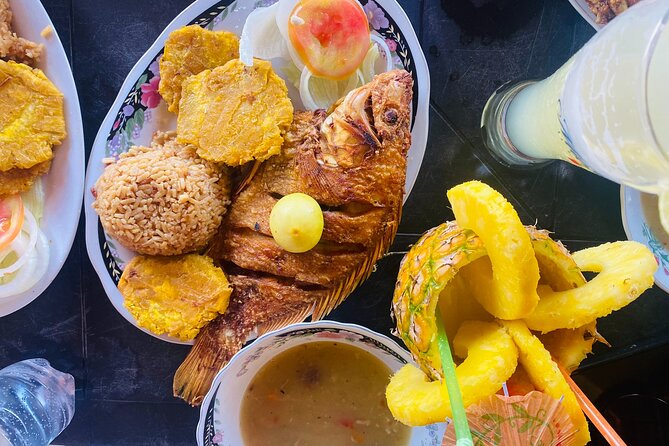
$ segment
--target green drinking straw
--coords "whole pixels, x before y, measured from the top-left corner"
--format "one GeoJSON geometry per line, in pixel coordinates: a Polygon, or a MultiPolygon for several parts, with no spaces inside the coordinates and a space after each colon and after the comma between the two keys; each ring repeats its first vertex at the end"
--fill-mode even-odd
{"type": "Polygon", "coordinates": [[[453,360],[448,340],[441,317],[438,309],[437,311],[436,318],[438,333],[438,345],[442,364],[442,368],[451,406],[452,413],[456,438],[456,446],[473,446],[473,442],[463,401],[455,370],[455,366],[453,360]]]}

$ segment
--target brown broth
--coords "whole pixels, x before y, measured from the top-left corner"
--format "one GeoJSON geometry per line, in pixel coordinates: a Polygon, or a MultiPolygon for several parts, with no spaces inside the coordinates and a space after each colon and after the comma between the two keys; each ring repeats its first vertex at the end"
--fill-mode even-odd
{"type": "Polygon", "coordinates": [[[300,345],[283,352],[264,365],[252,380],[246,390],[241,405],[241,431],[245,446],[349,446],[408,446],[411,429],[394,420],[386,404],[385,390],[392,372],[387,366],[371,354],[359,348],[335,342],[313,342],[300,345]]]}

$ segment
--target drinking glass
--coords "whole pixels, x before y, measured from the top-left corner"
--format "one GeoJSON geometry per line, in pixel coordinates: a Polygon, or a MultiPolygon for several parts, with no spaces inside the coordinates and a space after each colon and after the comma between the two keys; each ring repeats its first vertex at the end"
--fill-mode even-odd
{"type": "Polygon", "coordinates": [[[515,166],[536,164],[555,159],[566,161],[614,181],[654,194],[662,194],[660,203],[669,199],[669,0],[644,0],[613,20],[549,78],[541,81],[525,81],[508,83],[495,92],[484,109],[481,125],[486,145],[495,158],[504,164],[515,166]]]}

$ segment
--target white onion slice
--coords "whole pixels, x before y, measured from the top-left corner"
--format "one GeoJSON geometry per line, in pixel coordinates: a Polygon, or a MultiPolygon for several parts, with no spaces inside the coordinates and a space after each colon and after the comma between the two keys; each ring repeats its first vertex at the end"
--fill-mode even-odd
{"type": "Polygon", "coordinates": [[[35,247],[38,237],[41,232],[34,217],[30,211],[24,208],[24,223],[22,229],[22,233],[26,233],[30,237],[26,246],[21,240],[21,237],[17,237],[10,246],[10,249],[16,253],[18,257],[16,261],[10,265],[4,268],[0,268],[0,277],[17,272],[27,261],[28,255],[30,255],[35,247]]]}
{"type": "MultiPolygon", "coordinates": [[[[357,70],[355,74],[348,79],[348,82],[341,95],[337,95],[337,97],[326,98],[322,101],[319,101],[313,97],[310,87],[310,80],[314,77],[310,70],[306,67],[304,67],[301,73],[299,90],[301,99],[304,107],[308,110],[326,109],[341,97],[345,96],[349,92],[365,82],[361,71],[357,70]]],[[[333,83],[333,88],[335,82],[343,82],[341,81],[332,81],[324,80],[324,81],[333,83]]]]}
{"type": "Polygon", "coordinates": [[[381,37],[374,34],[370,35],[372,41],[378,44],[385,55],[386,65],[386,72],[394,69],[394,65],[392,59],[392,55],[390,50],[385,40],[381,37]]]}
{"type": "Polygon", "coordinates": [[[240,45],[239,50],[240,58],[245,65],[252,66],[254,57],[267,60],[278,58],[289,59],[290,55],[287,42],[284,38],[278,27],[276,17],[279,6],[282,2],[280,1],[268,7],[260,8],[255,9],[246,19],[240,38],[240,45]]]}
{"type": "Polygon", "coordinates": [[[29,290],[39,281],[46,272],[48,267],[49,251],[49,247],[47,239],[41,230],[37,228],[36,244],[30,253],[21,256],[26,259],[23,266],[9,282],[0,286],[0,299],[11,297],[20,294],[29,290]]]}
{"type": "Polygon", "coordinates": [[[288,28],[291,13],[292,13],[296,6],[301,0],[279,0],[276,5],[278,5],[276,13],[276,23],[285,43],[291,59],[295,65],[302,71],[305,66],[298,54],[290,42],[290,38],[288,28]]]}

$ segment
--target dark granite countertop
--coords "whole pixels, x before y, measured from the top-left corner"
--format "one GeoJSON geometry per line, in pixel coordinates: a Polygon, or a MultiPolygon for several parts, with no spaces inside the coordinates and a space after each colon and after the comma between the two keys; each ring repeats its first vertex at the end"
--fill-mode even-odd
{"type": "MultiPolygon", "coordinates": [[[[559,161],[535,170],[513,171],[494,162],[484,149],[479,130],[480,115],[487,98],[501,83],[514,78],[543,78],[558,68],[594,34],[594,30],[580,17],[567,0],[400,0],[420,37],[431,72],[432,87],[429,141],[419,177],[405,207],[403,219],[393,252],[402,253],[425,230],[453,217],[444,193],[451,185],[474,178],[482,179],[503,193],[514,205],[525,223],[534,223],[555,233],[572,251],[606,241],[626,239],[620,216],[619,186],[559,161]]],[[[84,245],[83,222],[65,267],[47,291],[30,305],[0,321],[0,367],[28,357],[46,357],[57,368],[74,374],[77,384],[77,403],[75,419],[56,443],[71,445],[192,445],[199,412],[172,397],[172,375],[188,352],[188,347],[161,342],[131,326],[111,305],[88,259],[84,245]]],[[[42,0],[61,36],[72,65],[82,107],[87,155],[101,123],[129,70],[169,22],[191,1],[185,0],[42,0]]],[[[655,287],[634,303],[599,323],[600,330],[613,346],[599,348],[582,369],[609,364],[635,352],[651,350],[669,343],[669,296],[655,287]]],[[[330,316],[337,320],[362,324],[387,335],[391,330],[390,301],[401,253],[381,259],[376,273],[330,316]]]]}

